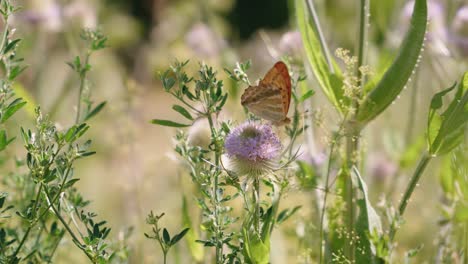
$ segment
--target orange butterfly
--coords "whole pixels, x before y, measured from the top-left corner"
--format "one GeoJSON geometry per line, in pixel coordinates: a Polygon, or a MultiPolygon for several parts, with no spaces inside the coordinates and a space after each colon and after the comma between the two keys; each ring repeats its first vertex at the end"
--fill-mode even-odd
{"type": "Polygon", "coordinates": [[[258,86],[249,86],[241,96],[241,104],[246,107],[251,112],[257,116],[270,121],[275,125],[282,125],[290,123],[290,120],[287,116],[291,98],[291,79],[287,67],[283,62],[279,61],[271,68],[260,82],[258,86]]]}

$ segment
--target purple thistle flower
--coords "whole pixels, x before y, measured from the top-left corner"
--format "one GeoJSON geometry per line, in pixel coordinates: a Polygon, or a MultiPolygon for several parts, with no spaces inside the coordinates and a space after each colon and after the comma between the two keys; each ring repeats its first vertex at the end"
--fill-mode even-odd
{"type": "Polygon", "coordinates": [[[234,170],[240,175],[249,174],[253,176],[257,176],[274,168],[274,163],[279,156],[282,146],[280,141],[270,125],[256,123],[254,122],[247,122],[232,130],[230,134],[226,136],[225,145],[225,149],[228,156],[232,161],[234,170]]]}

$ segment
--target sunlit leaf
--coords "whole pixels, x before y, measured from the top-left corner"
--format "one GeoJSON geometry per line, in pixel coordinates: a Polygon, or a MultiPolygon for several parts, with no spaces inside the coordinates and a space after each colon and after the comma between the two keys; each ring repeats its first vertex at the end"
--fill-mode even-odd
{"type": "Polygon", "coordinates": [[[362,198],[357,200],[357,204],[359,208],[359,214],[356,225],[356,231],[360,241],[359,243],[359,247],[356,247],[356,263],[373,263],[376,255],[376,250],[374,246],[370,241],[369,234],[375,232],[378,234],[382,234],[382,229],[381,222],[380,218],[371,204],[368,195],[368,191],[367,186],[356,167],[352,167],[352,172],[353,180],[356,180],[358,187],[362,194],[362,198]]]}
{"type": "Polygon", "coordinates": [[[337,67],[335,62],[330,57],[330,62],[331,66],[328,65],[325,54],[320,44],[319,37],[317,32],[314,27],[314,23],[307,6],[306,1],[302,0],[295,0],[295,11],[297,18],[297,22],[303,41],[308,60],[314,74],[321,88],[332,104],[342,113],[344,106],[350,101],[344,97],[344,93],[342,88],[343,84],[340,69],[337,67]]]}
{"type": "Polygon", "coordinates": [[[456,94],[445,111],[439,115],[439,111],[442,106],[442,97],[444,96],[455,88],[455,85],[436,94],[432,99],[429,112],[427,135],[427,139],[429,147],[429,152],[433,155],[441,155],[449,152],[461,143],[467,130],[468,116],[468,72],[466,72],[457,86],[456,94]]]}

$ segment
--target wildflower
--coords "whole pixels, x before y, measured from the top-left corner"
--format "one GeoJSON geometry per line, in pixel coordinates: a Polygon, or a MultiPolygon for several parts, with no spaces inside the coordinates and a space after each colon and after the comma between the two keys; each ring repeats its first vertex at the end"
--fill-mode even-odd
{"type": "Polygon", "coordinates": [[[225,148],[233,167],[234,171],[241,175],[249,174],[249,176],[258,176],[266,172],[270,171],[275,167],[275,163],[279,156],[282,146],[279,139],[272,129],[271,125],[262,124],[251,122],[247,122],[235,128],[226,138],[225,143],[225,148]]]}
{"type": "Polygon", "coordinates": [[[458,10],[451,26],[451,39],[458,48],[459,48],[462,55],[468,56],[468,5],[465,5],[458,10]]]}
{"type": "Polygon", "coordinates": [[[291,55],[298,55],[302,50],[303,44],[300,32],[298,31],[289,31],[282,35],[282,36],[279,43],[279,50],[286,54],[291,55]]]}
{"type": "Polygon", "coordinates": [[[223,48],[224,44],[223,40],[210,28],[205,24],[197,23],[190,29],[185,38],[187,45],[198,55],[202,57],[209,58],[216,57],[220,52],[223,48]]]}
{"type": "Polygon", "coordinates": [[[370,170],[370,174],[376,182],[385,183],[388,178],[392,176],[396,173],[398,168],[396,164],[388,158],[388,157],[381,153],[375,153],[375,154],[371,156],[369,170],[370,170]]]}
{"type": "Polygon", "coordinates": [[[38,25],[42,27],[46,31],[55,33],[61,30],[63,25],[62,16],[62,11],[60,5],[52,1],[53,2],[47,2],[40,6],[35,9],[26,10],[17,14],[13,16],[14,23],[23,21],[29,23],[33,25],[38,25]]]}

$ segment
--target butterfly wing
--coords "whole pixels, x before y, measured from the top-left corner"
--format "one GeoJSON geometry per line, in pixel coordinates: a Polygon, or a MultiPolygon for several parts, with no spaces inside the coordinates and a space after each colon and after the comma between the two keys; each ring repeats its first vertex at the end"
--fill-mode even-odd
{"type": "Polygon", "coordinates": [[[274,122],[278,122],[286,118],[283,108],[281,95],[278,89],[272,86],[264,86],[260,84],[259,86],[249,86],[245,91],[241,98],[241,104],[247,107],[249,111],[256,115],[264,119],[269,120],[274,122]]]}
{"type": "Polygon", "coordinates": [[[247,107],[254,114],[264,119],[269,120],[276,124],[288,123],[289,119],[287,117],[290,102],[291,92],[291,80],[286,65],[282,62],[277,62],[268,72],[260,82],[258,86],[249,86],[245,91],[241,98],[241,104],[247,107]]]}
{"type": "Polygon", "coordinates": [[[282,98],[282,102],[283,110],[284,114],[287,115],[289,109],[291,97],[291,81],[289,73],[287,67],[284,62],[278,61],[273,67],[265,76],[260,82],[260,85],[273,86],[278,88],[282,98]]]}

